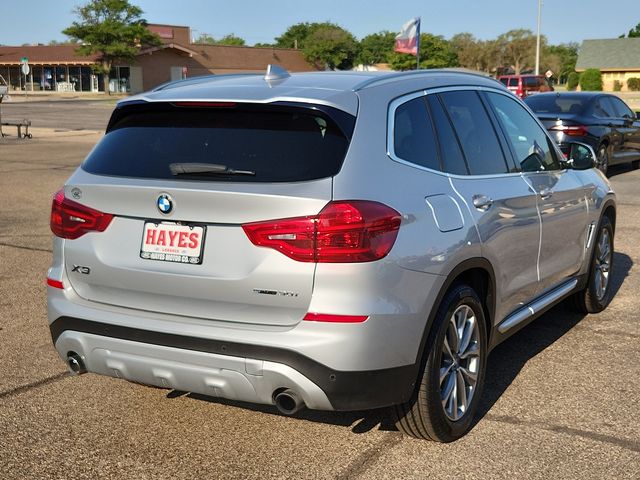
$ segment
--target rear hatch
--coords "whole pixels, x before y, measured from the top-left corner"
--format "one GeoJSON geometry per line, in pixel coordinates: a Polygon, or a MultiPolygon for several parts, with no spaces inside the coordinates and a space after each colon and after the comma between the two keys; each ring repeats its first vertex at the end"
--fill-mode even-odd
{"type": "Polygon", "coordinates": [[[315,263],[296,261],[275,250],[253,245],[241,225],[253,222],[317,214],[332,198],[332,178],[340,169],[346,153],[355,118],[328,107],[289,104],[185,103],[129,105],[115,111],[106,134],[65,186],[65,197],[114,216],[104,232],[90,232],[76,239],[65,241],[66,272],[75,291],[86,300],[130,308],[229,322],[288,326],[300,322],[306,312],[312,295],[315,263]]]}

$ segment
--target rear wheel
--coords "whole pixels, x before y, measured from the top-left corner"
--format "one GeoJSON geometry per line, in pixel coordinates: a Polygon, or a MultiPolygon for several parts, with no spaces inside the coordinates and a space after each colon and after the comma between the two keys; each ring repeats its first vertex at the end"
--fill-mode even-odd
{"type": "Polygon", "coordinates": [[[598,313],[605,309],[611,299],[611,283],[613,262],[614,244],[613,228],[608,217],[604,216],[601,220],[598,228],[598,232],[590,265],[588,283],[584,289],[576,293],[573,298],[575,306],[581,313],[598,313]]]}
{"type": "Polygon", "coordinates": [[[640,160],[636,160],[632,162],[632,166],[635,170],[636,169],[640,168],[640,160]]]}
{"type": "Polygon", "coordinates": [[[597,154],[597,161],[598,169],[602,171],[603,174],[607,175],[609,164],[610,162],[608,146],[606,144],[602,144],[598,147],[597,154]]]}
{"type": "Polygon", "coordinates": [[[484,314],[480,299],[475,291],[467,285],[460,284],[453,287],[447,294],[439,307],[425,350],[427,356],[425,367],[416,392],[411,401],[406,404],[395,407],[396,427],[405,434],[418,438],[450,443],[469,432],[478,405],[484,381],[487,351],[487,338],[484,314]]]}

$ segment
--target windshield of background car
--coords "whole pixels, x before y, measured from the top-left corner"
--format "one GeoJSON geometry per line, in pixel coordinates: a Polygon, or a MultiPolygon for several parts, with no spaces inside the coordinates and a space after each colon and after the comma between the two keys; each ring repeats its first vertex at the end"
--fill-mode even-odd
{"type": "Polygon", "coordinates": [[[350,141],[329,116],[315,109],[240,105],[232,103],[223,106],[178,106],[170,104],[155,105],[139,111],[133,110],[115,121],[109,128],[107,133],[83,163],[82,168],[87,172],[103,175],[155,179],[171,179],[240,182],[283,182],[306,181],[329,177],[339,173],[350,141]],[[255,175],[211,174],[183,174],[176,178],[169,167],[174,163],[190,163],[222,165],[230,169],[255,172],[255,175]]]}
{"type": "Polygon", "coordinates": [[[541,95],[539,94],[525,98],[525,103],[536,113],[550,113],[554,114],[561,113],[582,114],[585,105],[588,101],[587,98],[568,95],[559,95],[555,94],[549,95],[541,95]]]}

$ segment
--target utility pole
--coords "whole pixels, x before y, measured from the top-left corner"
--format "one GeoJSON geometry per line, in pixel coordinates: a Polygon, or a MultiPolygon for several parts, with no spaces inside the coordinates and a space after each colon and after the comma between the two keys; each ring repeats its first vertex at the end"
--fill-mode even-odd
{"type": "Polygon", "coordinates": [[[541,26],[541,12],[543,0],[538,0],[538,4],[537,27],[537,34],[536,49],[535,70],[535,74],[538,75],[540,74],[540,42],[541,34],[540,36],[541,26]]]}

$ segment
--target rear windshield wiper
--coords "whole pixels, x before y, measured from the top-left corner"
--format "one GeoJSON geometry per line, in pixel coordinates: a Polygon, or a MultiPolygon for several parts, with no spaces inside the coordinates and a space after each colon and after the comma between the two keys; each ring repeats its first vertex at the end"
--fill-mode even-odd
{"type": "Polygon", "coordinates": [[[249,175],[254,176],[256,171],[248,170],[237,170],[221,164],[195,163],[171,163],[169,166],[171,173],[175,176],[181,175],[198,174],[229,175],[249,175]]]}

